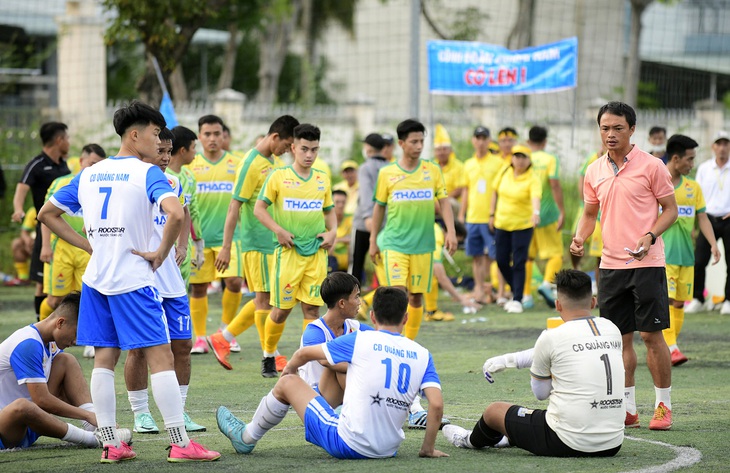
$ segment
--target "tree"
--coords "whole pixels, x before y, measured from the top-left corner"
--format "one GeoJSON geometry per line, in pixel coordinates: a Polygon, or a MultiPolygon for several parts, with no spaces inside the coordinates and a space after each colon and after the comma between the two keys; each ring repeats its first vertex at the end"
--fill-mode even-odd
{"type": "Polygon", "coordinates": [[[624,102],[635,107],[637,104],[637,99],[640,76],[640,69],[641,61],[639,53],[639,49],[642,26],[641,22],[641,18],[645,10],[654,0],[630,0],[631,6],[631,22],[629,50],[625,71],[624,86],[624,102]]]}
{"type": "Polygon", "coordinates": [[[227,6],[230,0],[169,0],[164,2],[127,0],[102,0],[102,4],[106,10],[115,12],[116,16],[106,35],[107,41],[112,44],[118,41],[142,40],[148,57],[147,66],[144,74],[137,84],[137,90],[142,100],[151,103],[157,103],[161,98],[161,91],[149,57],[153,56],[157,58],[165,81],[170,84],[170,92],[175,100],[187,100],[187,91],[182,71],[179,65],[187,50],[195,32],[204,25],[207,20],[215,16],[223,7],[227,6]]]}

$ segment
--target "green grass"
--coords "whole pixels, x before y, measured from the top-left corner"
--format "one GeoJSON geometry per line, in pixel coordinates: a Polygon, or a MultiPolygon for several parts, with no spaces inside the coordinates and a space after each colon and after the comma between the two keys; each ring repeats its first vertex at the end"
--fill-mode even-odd
{"type": "MultiPolygon", "coordinates": [[[[194,420],[208,427],[208,432],[194,437],[210,448],[220,451],[224,455],[217,463],[208,465],[171,465],[165,462],[167,435],[135,435],[134,444],[138,459],[112,467],[116,471],[200,470],[219,471],[284,471],[295,468],[297,473],[313,471],[371,471],[377,468],[398,472],[457,471],[476,471],[521,472],[533,469],[543,472],[618,472],[659,466],[674,459],[676,455],[669,447],[630,439],[634,438],[660,441],[676,446],[692,446],[702,452],[702,460],[685,471],[727,471],[725,457],[730,440],[727,391],[730,362],[730,319],[715,312],[688,316],[681,336],[681,346],[691,361],[673,371],[673,405],[675,424],[670,432],[652,432],[646,428],[652,411],[654,395],[651,381],[644,359],[646,351],[638,338],[637,400],[643,427],[627,432],[629,437],[616,457],[605,459],[564,459],[538,458],[518,449],[476,451],[456,449],[439,436],[436,447],[452,456],[442,459],[419,459],[417,455],[423,436],[423,431],[405,431],[406,439],[395,458],[386,460],[344,461],[331,459],[320,449],[305,442],[301,422],[293,412],[261,441],[251,456],[236,455],[227,439],[217,431],[214,412],[219,405],[225,405],[245,420],[249,420],[260,400],[275,383],[259,375],[260,353],[256,332],[252,329],[238,337],[244,351],[232,357],[234,371],[224,371],[210,354],[193,357],[193,376],[187,407],[194,420]]],[[[513,370],[498,374],[495,384],[489,385],[483,378],[481,367],[486,357],[530,347],[545,325],[545,318],[552,315],[540,301],[537,308],[520,315],[507,315],[497,308],[489,307],[476,316],[457,315],[457,321],[424,323],[417,340],[432,351],[443,384],[446,415],[456,424],[471,428],[487,404],[494,401],[510,401],[533,407],[546,407],[546,402],[536,401],[530,391],[528,370],[513,370]]],[[[99,450],[63,446],[55,439],[42,438],[33,448],[22,451],[0,452],[0,469],[3,473],[19,471],[98,471],[110,469],[99,464],[99,450]]],[[[32,290],[25,288],[0,288],[0,339],[21,326],[33,322],[32,290]]],[[[132,427],[132,417],[125,391],[120,363],[116,377],[118,420],[121,427],[132,427]]],[[[289,354],[297,348],[301,330],[301,316],[298,311],[292,314],[280,346],[281,352],[289,354]]],[[[217,328],[220,314],[220,296],[212,296],[209,329],[217,328]]],[[[84,372],[90,377],[93,361],[81,359],[81,348],[71,348],[70,352],[79,357],[84,372]]],[[[442,300],[442,309],[457,310],[451,301],[442,300]]],[[[151,401],[153,415],[162,427],[162,418],[151,401]]]]}

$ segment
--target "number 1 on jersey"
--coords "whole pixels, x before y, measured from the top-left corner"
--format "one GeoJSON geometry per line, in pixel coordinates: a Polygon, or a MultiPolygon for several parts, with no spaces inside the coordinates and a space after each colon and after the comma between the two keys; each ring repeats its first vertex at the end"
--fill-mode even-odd
{"type": "Polygon", "coordinates": [[[104,200],[102,207],[101,214],[101,219],[107,219],[107,214],[108,206],[110,198],[112,191],[112,187],[100,187],[98,191],[102,194],[106,194],[104,200]]]}

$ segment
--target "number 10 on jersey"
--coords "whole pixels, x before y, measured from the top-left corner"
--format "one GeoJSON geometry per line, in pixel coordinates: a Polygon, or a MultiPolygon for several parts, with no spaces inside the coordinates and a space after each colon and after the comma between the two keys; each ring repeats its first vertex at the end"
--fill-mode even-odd
{"type": "MultiPolygon", "coordinates": [[[[409,383],[410,385],[411,367],[406,363],[400,363],[397,368],[397,382],[396,386],[399,393],[404,394],[408,391],[409,383]]],[[[381,364],[385,365],[385,380],[384,387],[389,390],[391,385],[391,380],[393,376],[393,360],[390,358],[381,359],[381,364]]]]}

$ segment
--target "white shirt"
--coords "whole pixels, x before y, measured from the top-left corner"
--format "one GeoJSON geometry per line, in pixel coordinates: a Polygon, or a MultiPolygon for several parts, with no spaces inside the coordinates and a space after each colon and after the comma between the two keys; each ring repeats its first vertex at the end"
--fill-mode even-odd
{"type": "Polygon", "coordinates": [[[167,178],[158,167],[144,162],[134,156],[130,157],[110,157],[83,171],[68,184],[53,195],[49,200],[58,208],[72,214],[82,209],[86,232],[93,251],[82,280],[87,285],[105,295],[113,295],[131,292],[144,287],[154,285],[154,278],[151,264],[142,258],[133,254],[131,250],[144,251],[156,250],[151,245],[153,234],[153,207],[168,197],[177,197],[170,186],[167,178]]]}
{"type": "Polygon", "coordinates": [[[720,168],[714,158],[704,162],[698,166],[695,180],[699,183],[706,202],[706,213],[713,216],[723,216],[730,213],[730,161],[720,168]]]}
{"type": "Polygon", "coordinates": [[[30,325],[16,331],[0,344],[0,410],[18,398],[31,399],[26,383],[46,383],[51,369],[52,362],[56,355],[62,352],[53,342],[44,345],[36,326],[30,325]]]}
{"type": "Polygon", "coordinates": [[[531,374],[536,379],[552,379],[552,387],[546,417],[547,423],[564,443],[575,450],[583,452],[593,452],[614,448],[622,443],[624,435],[625,408],[624,403],[624,368],[622,354],[622,337],[617,327],[605,318],[588,317],[567,322],[560,326],[543,332],[535,344],[531,374]]]}
{"type": "Polygon", "coordinates": [[[342,409],[338,425],[338,434],[349,447],[364,456],[371,458],[382,458],[394,456],[404,437],[402,426],[408,415],[411,403],[420,390],[431,387],[440,388],[440,382],[430,354],[427,349],[415,342],[398,334],[381,331],[357,331],[337,338],[322,346],[329,364],[349,362],[342,409]]]}
{"type": "MultiPolygon", "coordinates": [[[[164,298],[173,298],[182,297],[187,294],[186,286],[181,274],[180,269],[175,260],[175,250],[174,248],[169,252],[168,256],[154,274],[155,284],[160,296],[164,298]]],[[[153,213],[154,232],[151,242],[151,248],[158,248],[161,243],[165,225],[167,220],[167,216],[158,206],[154,206],[153,213]]],[[[186,200],[183,195],[182,188],[177,177],[171,175],[165,174],[173,191],[184,206],[186,200]]]]}

